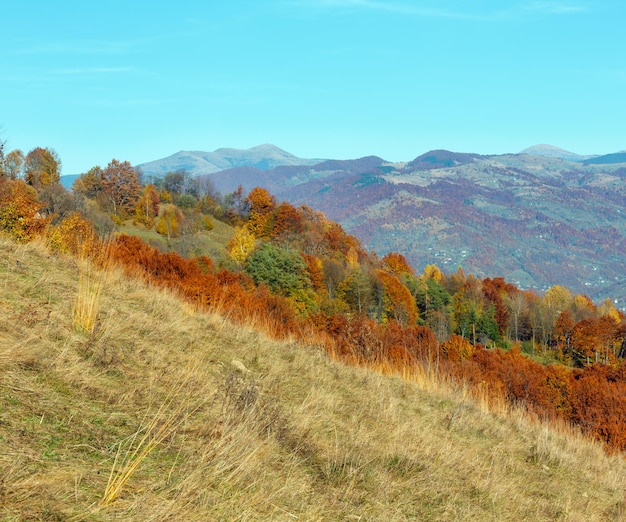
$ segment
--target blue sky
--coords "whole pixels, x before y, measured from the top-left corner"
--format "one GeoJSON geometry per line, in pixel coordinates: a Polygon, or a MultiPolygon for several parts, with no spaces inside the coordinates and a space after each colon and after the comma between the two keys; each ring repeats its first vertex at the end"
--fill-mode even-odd
{"type": "Polygon", "coordinates": [[[582,154],[615,152],[626,148],[626,2],[615,0],[494,1],[322,0],[254,0],[153,2],[112,0],[105,2],[42,2],[26,0],[4,4],[0,17],[0,128],[9,148],[53,147],[62,159],[64,174],[80,173],[115,158],[136,164],[167,156],[181,150],[214,150],[221,147],[246,148],[270,142],[300,157],[348,159],[374,154],[391,161],[407,161],[431,149],[442,148],[462,152],[493,153],[517,152],[537,143],[548,143],[582,154]]]}

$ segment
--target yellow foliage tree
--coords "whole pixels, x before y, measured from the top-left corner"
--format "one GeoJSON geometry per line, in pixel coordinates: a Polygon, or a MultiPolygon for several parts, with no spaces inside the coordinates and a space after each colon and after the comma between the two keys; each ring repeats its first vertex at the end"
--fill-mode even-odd
{"type": "Polygon", "coordinates": [[[250,213],[248,221],[249,228],[255,237],[265,237],[269,235],[272,229],[272,223],[274,218],[275,204],[275,199],[265,188],[254,187],[247,198],[248,203],[250,207],[250,213]]]}
{"type": "Polygon", "coordinates": [[[3,177],[0,181],[0,229],[6,231],[19,241],[28,241],[43,233],[51,219],[42,215],[42,205],[39,201],[35,189],[20,180],[9,180],[3,177]]]}
{"type": "Polygon", "coordinates": [[[87,257],[94,251],[98,241],[97,235],[94,230],[92,225],[81,216],[79,212],[74,212],[60,223],[58,226],[51,227],[48,233],[48,240],[52,250],[87,257]]]}
{"type": "Polygon", "coordinates": [[[622,314],[616,308],[611,300],[607,298],[602,304],[599,308],[600,315],[610,317],[618,326],[622,321],[622,314]]]}
{"type": "Polygon", "coordinates": [[[353,246],[351,246],[348,251],[346,255],[346,260],[350,268],[355,269],[359,267],[359,263],[358,254],[356,250],[353,246]]]}
{"type": "Polygon", "coordinates": [[[423,277],[427,279],[432,279],[437,282],[441,282],[443,278],[443,274],[439,267],[433,264],[428,264],[425,268],[423,272],[423,277]]]}
{"type": "Polygon", "coordinates": [[[180,222],[183,217],[181,211],[174,204],[167,204],[162,206],[161,204],[159,221],[157,221],[156,228],[157,233],[167,236],[168,239],[178,236],[180,231],[180,222]]]}
{"type": "Polygon", "coordinates": [[[160,203],[159,195],[154,185],[150,184],[145,186],[137,202],[135,210],[135,221],[143,224],[148,228],[152,228],[156,216],[158,216],[160,203]]]}
{"type": "Polygon", "coordinates": [[[236,227],[233,237],[227,242],[227,250],[232,258],[237,264],[242,265],[244,264],[253,251],[255,246],[255,238],[253,233],[245,225],[240,227],[236,227]]]}

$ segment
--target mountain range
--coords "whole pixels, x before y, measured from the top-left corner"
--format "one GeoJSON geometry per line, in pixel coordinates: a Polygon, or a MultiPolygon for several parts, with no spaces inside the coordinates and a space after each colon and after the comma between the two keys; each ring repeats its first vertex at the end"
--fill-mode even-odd
{"type": "Polygon", "coordinates": [[[307,159],[299,158],[271,144],[264,144],[248,149],[220,148],[213,152],[193,151],[181,151],[165,158],[145,163],[140,166],[145,174],[161,177],[169,172],[185,170],[193,175],[213,173],[236,167],[251,167],[261,170],[267,170],[284,165],[313,165],[324,160],[319,159],[307,159]]]}
{"type": "Polygon", "coordinates": [[[164,159],[140,165],[146,176],[158,176],[167,171],[185,169],[195,176],[207,176],[221,193],[228,193],[241,184],[248,191],[256,186],[263,186],[278,198],[296,204],[305,204],[322,211],[381,255],[391,251],[402,252],[418,271],[430,264],[436,264],[446,271],[455,271],[458,266],[481,277],[502,276],[524,288],[543,290],[558,283],[594,299],[613,298],[622,306],[626,305],[626,278],[622,263],[626,256],[626,152],[593,156],[580,155],[547,145],[538,145],[516,154],[484,155],[437,150],[425,153],[408,162],[392,163],[375,156],[351,160],[307,160],[296,157],[272,145],[264,145],[247,150],[221,149],[212,153],[179,153],[164,159]],[[204,164],[190,158],[208,158],[204,164]]]}

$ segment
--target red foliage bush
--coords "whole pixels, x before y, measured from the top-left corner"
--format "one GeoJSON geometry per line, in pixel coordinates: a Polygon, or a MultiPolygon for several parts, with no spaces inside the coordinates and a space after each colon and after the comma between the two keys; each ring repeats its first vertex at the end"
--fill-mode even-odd
{"type": "Polygon", "coordinates": [[[585,431],[604,441],[610,449],[621,451],[626,450],[626,384],[623,370],[615,370],[605,365],[597,364],[581,370],[575,370],[572,375],[572,391],[571,400],[572,408],[571,419],[585,431]]]}

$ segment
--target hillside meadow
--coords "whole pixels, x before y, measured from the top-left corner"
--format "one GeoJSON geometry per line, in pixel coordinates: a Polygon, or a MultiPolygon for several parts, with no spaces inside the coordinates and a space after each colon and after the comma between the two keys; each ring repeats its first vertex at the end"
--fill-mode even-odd
{"type": "Polygon", "coordinates": [[[562,425],[545,425],[512,408],[472,400],[464,390],[415,371],[409,380],[340,364],[318,349],[284,341],[278,343],[215,314],[201,313],[167,292],[126,277],[113,266],[101,272],[68,257],[51,255],[42,242],[19,244],[0,237],[0,520],[45,520],[565,520],[578,521],[623,520],[626,467],[622,456],[605,454],[603,446],[562,425]],[[96,324],[92,334],[82,332],[75,322],[77,303],[86,297],[96,324]]]}

